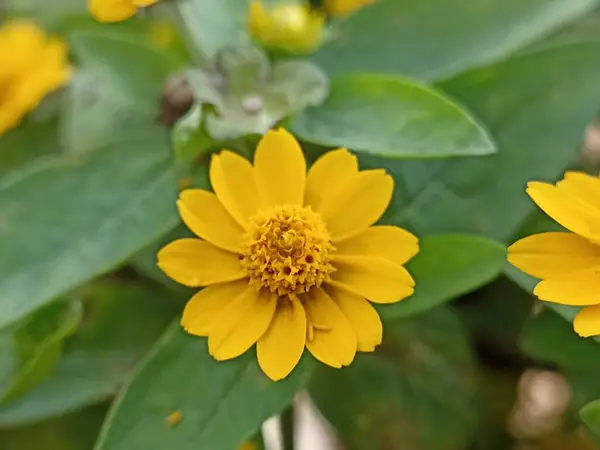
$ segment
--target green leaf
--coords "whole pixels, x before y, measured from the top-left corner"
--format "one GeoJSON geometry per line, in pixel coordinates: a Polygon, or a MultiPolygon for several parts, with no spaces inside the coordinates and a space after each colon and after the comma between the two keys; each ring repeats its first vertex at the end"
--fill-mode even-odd
{"type": "Polygon", "coordinates": [[[403,226],[419,235],[453,232],[474,233],[505,242],[511,239],[522,222],[536,206],[525,193],[526,183],[532,180],[548,180],[557,177],[570,162],[586,126],[597,110],[600,87],[596,77],[600,70],[600,44],[577,44],[557,47],[538,52],[521,55],[494,65],[463,74],[439,86],[475,114],[488,128],[498,144],[499,153],[486,157],[424,162],[382,160],[363,156],[360,161],[365,168],[386,168],[394,177],[396,185],[395,196],[382,222],[403,226]]]}
{"type": "Polygon", "coordinates": [[[525,353],[543,362],[556,364],[567,376],[571,383],[573,391],[573,404],[575,408],[580,408],[589,402],[600,397],[600,383],[598,383],[598,374],[600,370],[600,347],[596,340],[580,338],[573,330],[572,325],[553,311],[547,309],[527,322],[521,340],[521,347],[525,353]]]}
{"type": "Polygon", "coordinates": [[[213,59],[220,50],[230,44],[243,41],[247,36],[245,28],[248,5],[247,0],[182,0],[175,2],[171,2],[171,6],[177,11],[181,26],[188,35],[189,45],[201,61],[207,63],[213,59]]]}
{"type": "Polygon", "coordinates": [[[337,371],[324,367],[315,374],[309,388],[312,397],[322,413],[338,430],[348,449],[386,449],[455,450],[467,447],[478,418],[477,384],[474,364],[468,341],[458,319],[446,309],[437,309],[415,319],[396,322],[385,327],[383,345],[372,354],[359,354],[351,366],[337,371]]]}
{"type": "Polygon", "coordinates": [[[134,33],[135,27],[130,32],[107,29],[90,28],[73,31],[70,36],[71,45],[79,64],[80,70],[69,87],[65,100],[62,128],[62,142],[68,151],[75,154],[85,153],[100,148],[104,145],[129,139],[146,137],[158,128],[157,120],[160,115],[160,101],[164,83],[169,74],[181,66],[183,62],[179,54],[167,48],[158,48],[151,42],[150,33],[134,33]]]}
{"type": "Polygon", "coordinates": [[[292,131],[301,138],[307,141],[330,147],[339,146],[387,157],[408,157],[423,158],[490,154],[496,150],[487,133],[470,114],[435,90],[403,78],[381,75],[360,75],[335,77],[331,83],[331,92],[325,103],[320,106],[308,109],[293,119],[290,125],[292,131]]]}
{"type": "Polygon", "coordinates": [[[420,313],[472,291],[491,281],[501,273],[505,263],[505,248],[500,244],[478,236],[460,235],[437,235],[427,236],[420,240],[420,252],[407,264],[407,269],[415,280],[415,293],[410,297],[397,303],[389,305],[375,305],[383,319],[392,319],[410,316],[420,313]]]}
{"type": "Polygon", "coordinates": [[[0,401],[0,405],[23,394],[40,383],[51,373],[60,357],[62,352],[64,340],[75,331],[81,319],[82,311],[80,302],[75,301],[56,301],[34,312],[17,324],[4,330],[0,334],[0,401]]]}
{"type": "Polygon", "coordinates": [[[172,320],[183,305],[180,297],[151,285],[129,282],[105,281],[94,283],[79,290],[76,296],[83,299],[85,313],[83,322],[75,335],[69,340],[64,353],[51,375],[43,383],[23,396],[0,407],[0,428],[19,426],[69,412],[104,400],[113,395],[131,374],[137,362],[150,348],[172,320]]]}
{"type": "Polygon", "coordinates": [[[182,450],[204,448],[215,450],[231,450],[251,437],[260,427],[262,422],[291,403],[296,392],[304,387],[311,372],[311,360],[305,358],[290,376],[279,382],[270,381],[257,366],[255,353],[251,351],[233,360],[217,362],[208,353],[206,340],[186,334],[179,324],[174,324],[157,345],[141,367],[138,373],[116,401],[103,428],[96,450],[128,450],[135,448],[150,450],[161,450],[175,448],[182,450]],[[165,419],[176,410],[182,412],[182,422],[175,427],[168,426],[165,419]]]}
{"type": "MultiPolygon", "coordinates": [[[[108,146],[79,160],[63,157],[49,159],[33,173],[0,187],[0,246],[3,256],[0,262],[0,327],[18,320],[44,304],[90,279],[117,266],[134,253],[176,225],[178,221],[175,211],[177,171],[172,164],[166,137],[162,132],[148,139],[130,141],[108,146]]],[[[23,148],[14,151],[27,151],[23,148]]]]}
{"type": "Polygon", "coordinates": [[[591,402],[586,405],[580,410],[579,414],[582,420],[590,429],[595,435],[600,435],[600,400],[596,400],[591,402]]]}
{"type": "Polygon", "coordinates": [[[206,133],[202,123],[202,104],[195,104],[185,116],[178,120],[173,129],[172,136],[173,146],[178,160],[183,161],[188,161],[202,154],[207,153],[216,142],[206,133]]]}
{"type": "Polygon", "coordinates": [[[106,411],[106,405],[89,408],[81,412],[24,427],[0,430],[0,450],[91,450],[106,411]]]}
{"type": "Polygon", "coordinates": [[[335,39],[315,55],[314,60],[331,75],[352,72],[374,72],[406,75],[423,80],[439,80],[454,75],[467,69],[503,57],[526,44],[546,35],[552,31],[585,14],[599,3],[595,0],[575,0],[567,2],[563,0],[479,0],[475,2],[467,2],[463,0],[382,0],[375,5],[365,8],[340,25],[335,39]]]}

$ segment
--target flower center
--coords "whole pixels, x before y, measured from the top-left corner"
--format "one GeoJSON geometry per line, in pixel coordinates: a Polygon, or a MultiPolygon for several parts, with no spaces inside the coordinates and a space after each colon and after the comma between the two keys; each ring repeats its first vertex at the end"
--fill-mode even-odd
{"type": "Polygon", "coordinates": [[[265,288],[278,295],[299,294],[304,293],[330,279],[330,275],[334,270],[329,261],[329,254],[333,249],[326,227],[320,215],[307,208],[296,206],[277,206],[265,211],[261,211],[251,219],[251,224],[246,236],[247,246],[241,257],[241,261],[249,277],[251,283],[260,288],[265,288]]]}

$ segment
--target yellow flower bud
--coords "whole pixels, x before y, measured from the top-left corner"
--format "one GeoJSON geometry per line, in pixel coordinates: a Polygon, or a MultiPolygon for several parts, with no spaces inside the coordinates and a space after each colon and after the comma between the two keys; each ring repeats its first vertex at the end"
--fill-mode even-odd
{"type": "Polygon", "coordinates": [[[275,5],[267,8],[260,0],[250,2],[249,26],[252,37],[267,47],[279,48],[296,53],[305,53],[315,50],[322,42],[325,23],[325,18],[322,13],[312,10],[309,5],[298,3],[288,3],[275,5]]]}
{"type": "Polygon", "coordinates": [[[325,6],[328,13],[329,14],[334,17],[350,15],[365,6],[375,3],[378,0],[325,0],[325,6]]]}

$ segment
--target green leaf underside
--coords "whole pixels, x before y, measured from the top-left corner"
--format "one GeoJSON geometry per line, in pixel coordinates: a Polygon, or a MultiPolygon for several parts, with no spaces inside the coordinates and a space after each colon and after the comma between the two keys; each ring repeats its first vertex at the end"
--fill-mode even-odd
{"type": "Polygon", "coordinates": [[[345,147],[358,151],[389,157],[433,158],[438,157],[492,154],[496,149],[487,133],[470,114],[435,90],[406,79],[391,76],[362,74],[342,76],[332,79],[330,95],[322,106],[310,108],[293,119],[289,127],[299,137],[307,141],[330,147],[345,147]]]}
{"type": "Polygon", "coordinates": [[[311,372],[312,361],[305,357],[288,377],[276,383],[267,378],[257,366],[255,353],[251,351],[231,361],[217,362],[208,353],[206,339],[187,335],[178,324],[173,324],[140,368],[139,372],[117,400],[112,409],[96,446],[96,450],[122,450],[136,448],[163,450],[167,448],[188,449],[209,448],[213,450],[231,450],[250,438],[267,418],[280,411],[291,402],[296,392],[305,385],[311,372]],[[183,419],[176,427],[167,426],[166,418],[175,411],[181,411],[183,419]]]}

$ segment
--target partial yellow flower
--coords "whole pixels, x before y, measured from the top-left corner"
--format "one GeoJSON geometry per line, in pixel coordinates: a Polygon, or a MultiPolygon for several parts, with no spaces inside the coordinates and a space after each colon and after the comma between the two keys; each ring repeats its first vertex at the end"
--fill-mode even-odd
{"type": "Polygon", "coordinates": [[[268,131],[257,146],[253,165],[241,156],[226,150],[211,158],[210,180],[215,193],[197,189],[184,190],[180,195],[178,206],[183,222],[201,239],[179,239],[165,246],[158,254],[158,265],[168,276],[187,286],[205,288],[191,298],[184,310],[182,325],[189,334],[208,337],[209,352],[217,361],[239,357],[255,344],[259,366],[273,381],[286,377],[298,363],[306,347],[316,359],[335,368],[350,365],[357,351],[372,352],[382,339],[382,323],[371,303],[393,303],[413,294],[414,281],[403,265],[419,251],[417,238],[403,229],[392,226],[372,226],[385,211],[392,197],[393,179],[382,170],[359,171],[356,157],[344,149],[327,152],[307,172],[304,154],[295,138],[284,130],[268,131]]]}
{"type": "Polygon", "coordinates": [[[583,173],[575,172],[567,172],[564,178],[555,185],[539,182],[529,182],[527,193],[543,211],[571,232],[550,232],[533,235],[518,241],[508,249],[508,261],[524,272],[541,280],[534,289],[534,293],[540,300],[583,307],[574,320],[574,329],[579,335],[586,337],[600,334],[600,244],[600,179],[583,173]]]}
{"type": "Polygon", "coordinates": [[[315,50],[322,42],[325,23],[325,15],[313,9],[308,4],[295,2],[279,3],[272,6],[265,6],[261,0],[254,0],[250,3],[249,18],[249,32],[255,40],[268,47],[278,48],[297,53],[306,53],[315,50]]]}
{"type": "Polygon", "coordinates": [[[326,10],[331,16],[335,17],[342,16],[346,16],[351,14],[357,11],[365,6],[376,3],[379,0],[325,0],[324,2],[326,10]]]}
{"type": "Polygon", "coordinates": [[[158,2],[160,0],[88,0],[88,9],[93,17],[100,22],[121,22],[134,16],[139,8],[148,7],[158,2]]]}
{"type": "Polygon", "coordinates": [[[57,38],[46,36],[42,30],[34,23],[26,20],[16,20],[3,25],[0,30],[0,135],[17,126],[26,115],[37,107],[46,95],[64,85],[72,75],[72,69],[68,61],[68,52],[65,43],[57,38]]]}

